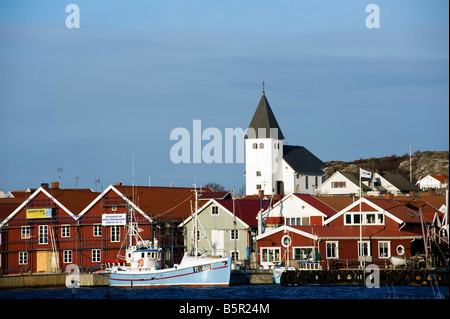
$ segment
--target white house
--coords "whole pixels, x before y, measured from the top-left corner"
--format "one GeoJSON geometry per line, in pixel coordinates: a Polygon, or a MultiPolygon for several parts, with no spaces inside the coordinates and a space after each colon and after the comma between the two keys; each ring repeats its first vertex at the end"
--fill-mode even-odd
{"type": "Polygon", "coordinates": [[[439,175],[433,175],[421,176],[417,182],[416,185],[422,190],[434,189],[438,189],[447,187],[448,183],[448,175],[441,174],[439,175]]]}
{"type": "Polygon", "coordinates": [[[311,225],[316,226],[323,225],[325,220],[337,213],[337,211],[315,197],[309,194],[298,194],[289,194],[279,201],[272,207],[265,210],[258,214],[258,234],[261,234],[270,228],[275,228],[282,225],[291,226],[307,226],[311,225]]]}
{"type": "Polygon", "coordinates": [[[264,192],[265,194],[302,193],[313,194],[315,190],[324,180],[324,175],[325,164],[304,147],[300,146],[292,146],[283,144],[284,137],[266,97],[264,92],[249,126],[245,137],[246,171],[246,195],[254,195],[264,192]]]}
{"type": "MultiPolygon", "coordinates": [[[[354,195],[359,196],[360,189],[359,184],[359,177],[358,173],[345,172],[341,172],[337,171],[329,178],[322,184],[317,188],[316,193],[319,195],[332,195],[336,196],[345,195],[354,195]]],[[[363,195],[372,190],[368,185],[368,181],[362,181],[362,187],[363,195]]]]}
{"type": "Polygon", "coordinates": [[[374,173],[371,181],[371,185],[373,189],[377,188],[383,193],[389,193],[398,196],[403,195],[407,195],[411,192],[417,192],[417,187],[412,183],[404,177],[397,173],[385,173],[381,171],[377,171],[379,172],[374,173]]]}
{"type": "MultiPolygon", "coordinates": [[[[363,179],[361,182],[362,191],[363,195],[373,196],[377,196],[388,193],[392,194],[396,196],[403,195],[407,195],[411,192],[417,191],[417,188],[405,178],[399,174],[395,173],[384,173],[380,171],[372,174],[371,180],[363,179]]],[[[320,186],[316,189],[316,194],[321,195],[339,196],[344,195],[352,195],[359,196],[360,189],[359,184],[359,173],[345,172],[340,172],[336,172],[320,186]]]]}

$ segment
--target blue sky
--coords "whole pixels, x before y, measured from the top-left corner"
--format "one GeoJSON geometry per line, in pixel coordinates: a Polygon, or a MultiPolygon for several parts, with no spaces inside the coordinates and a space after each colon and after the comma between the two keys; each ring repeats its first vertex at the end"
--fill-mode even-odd
{"type": "Polygon", "coordinates": [[[262,94],[262,81],[266,82],[266,94],[288,144],[304,146],[324,161],[377,157],[408,153],[410,145],[421,151],[449,150],[449,42],[448,1],[312,1],[123,1],[105,0],[39,1],[7,0],[0,3],[0,189],[4,191],[22,189],[58,180],[57,168],[62,166],[61,188],[75,187],[75,176],[79,176],[78,187],[95,188],[94,179],[99,177],[104,188],[115,182],[131,183],[133,151],[136,184],[147,185],[151,175],[151,185],[167,186],[172,182],[177,186],[190,186],[197,177],[197,183],[217,182],[229,189],[245,185],[244,164],[173,164],[170,159],[170,149],[176,142],[169,139],[172,129],[183,127],[192,132],[193,120],[202,120],[202,128],[247,128],[262,94]],[[380,29],[367,29],[365,8],[372,2],[380,7],[380,29]],[[66,6],[73,3],[80,7],[80,29],[66,29],[66,6]]]}

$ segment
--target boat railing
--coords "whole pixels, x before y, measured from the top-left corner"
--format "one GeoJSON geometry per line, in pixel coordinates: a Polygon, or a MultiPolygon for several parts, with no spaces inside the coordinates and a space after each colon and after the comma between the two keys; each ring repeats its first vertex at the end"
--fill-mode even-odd
{"type": "Polygon", "coordinates": [[[298,266],[298,270],[321,270],[322,268],[322,267],[319,261],[301,261],[297,262],[298,266]]]}
{"type": "Polygon", "coordinates": [[[198,250],[197,253],[198,256],[205,256],[211,258],[229,258],[230,256],[229,252],[225,250],[198,250]]]}

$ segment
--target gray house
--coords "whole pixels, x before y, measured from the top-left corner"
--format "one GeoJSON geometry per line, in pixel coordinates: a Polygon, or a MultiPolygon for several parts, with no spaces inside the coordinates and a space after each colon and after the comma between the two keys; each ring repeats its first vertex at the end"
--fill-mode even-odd
{"type": "MultiPolygon", "coordinates": [[[[207,255],[213,256],[230,255],[237,264],[242,263],[249,260],[251,252],[255,250],[253,237],[256,236],[257,224],[257,215],[261,208],[264,209],[268,201],[264,200],[240,199],[225,199],[221,200],[211,199],[198,210],[198,250],[206,252],[207,255]]],[[[183,228],[186,251],[191,251],[194,247],[194,217],[191,216],[178,226],[183,228]]]]}

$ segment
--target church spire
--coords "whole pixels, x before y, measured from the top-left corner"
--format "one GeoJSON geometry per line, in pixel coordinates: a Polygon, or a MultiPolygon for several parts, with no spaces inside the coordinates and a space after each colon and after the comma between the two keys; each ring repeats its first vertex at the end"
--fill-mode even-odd
{"type": "MultiPolygon", "coordinates": [[[[284,140],[284,137],[275,117],[273,112],[265,95],[264,86],[264,81],[263,83],[263,93],[259,103],[249,126],[249,128],[253,129],[256,135],[256,138],[267,138],[271,137],[270,129],[277,129],[277,140],[284,140]],[[262,129],[261,128],[265,129],[265,136],[258,136],[258,129],[262,129]]],[[[250,138],[247,135],[246,138],[250,138]]]]}

